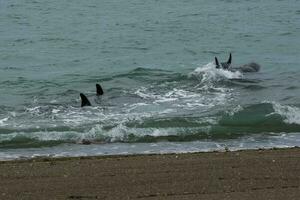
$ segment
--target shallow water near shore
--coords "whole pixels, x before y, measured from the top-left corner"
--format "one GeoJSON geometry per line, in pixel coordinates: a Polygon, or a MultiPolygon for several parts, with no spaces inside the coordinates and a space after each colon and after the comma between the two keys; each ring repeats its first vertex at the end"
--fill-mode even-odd
{"type": "Polygon", "coordinates": [[[225,148],[234,149],[285,147],[300,146],[300,61],[299,57],[300,45],[300,11],[295,5],[300,1],[244,1],[246,2],[220,0],[210,1],[95,1],[41,1],[0,1],[0,160],[24,158],[39,156],[70,156],[188,152],[220,150],[225,148]],[[254,61],[262,66],[258,73],[241,73],[215,69],[213,61],[216,55],[222,62],[227,60],[230,51],[233,56],[233,65],[238,66],[254,61]],[[79,92],[87,95],[93,106],[80,108],[79,92]],[[95,83],[100,83],[104,90],[105,95],[99,98],[95,94],[95,83]],[[92,145],[83,145],[84,141],[90,141],[92,145]]]}

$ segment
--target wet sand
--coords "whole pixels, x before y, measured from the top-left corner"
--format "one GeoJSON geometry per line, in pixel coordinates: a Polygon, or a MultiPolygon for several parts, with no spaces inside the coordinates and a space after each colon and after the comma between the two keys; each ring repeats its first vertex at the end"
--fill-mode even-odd
{"type": "Polygon", "coordinates": [[[22,161],[8,161],[0,162],[0,199],[148,199],[166,199],[171,200],[184,199],[188,200],[195,199],[226,199],[230,200],[253,199],[296,199],[300,199],[300,148],[292,148],[290,149],[254,150],[231,152],[193,153],[181,154],[153,155],[88,157],[80,158],[64,158],[54,159],[44,158],[22,161]]]}

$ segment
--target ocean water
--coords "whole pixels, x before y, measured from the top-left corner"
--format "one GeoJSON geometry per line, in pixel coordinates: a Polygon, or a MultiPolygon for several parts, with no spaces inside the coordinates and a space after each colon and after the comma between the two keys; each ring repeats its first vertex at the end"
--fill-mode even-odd
{"type": "Polygon", "coordinates": [[[75,156],[120,154],[171,153],[224,150],[282,147],[300,146],[300,12],[300,0],[281,1],[261,0],[244,1],[230,0],[214,0],[210,1],[198,0],[94,0],[82,1],[54,0],[50,1],[34,0],[0,0],[0,160],[27,158],[39,156],[75,156]],[[237,66],[256,61],[261,67],[261,71],[254,73],[242,73],[215,69],[214,60],[215,55],[222,61],[226,61],[230,52],[233,56],[233,65],[237,66]],[[93,106],[80,108],[79,92],[87,95],[93,106]],[[95,94],[95,83],[101,83],[105,94],[99,98],[95,94]],[[85,141],[90,141],[91,145],[84,145],[85,141]]]}

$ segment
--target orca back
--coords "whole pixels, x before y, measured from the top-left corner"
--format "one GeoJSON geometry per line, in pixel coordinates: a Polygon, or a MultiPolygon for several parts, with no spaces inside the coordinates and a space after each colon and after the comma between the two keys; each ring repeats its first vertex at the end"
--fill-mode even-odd
{"type": "Polygon", "coordinates": [[[240,71],[245,72],[258,72],[260,69],[260,65],[256,63],[252,62],[253,63],[249,63],[244,65],[239,68],[240,71]]]}

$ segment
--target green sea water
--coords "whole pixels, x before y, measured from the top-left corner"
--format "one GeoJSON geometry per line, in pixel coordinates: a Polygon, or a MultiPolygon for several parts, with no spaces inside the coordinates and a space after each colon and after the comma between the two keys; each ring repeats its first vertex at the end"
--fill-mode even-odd
{"type": "Polygon", "coordinates": [[[284,147],[300,145],[300,12],[300,0],[283,1],[259,0],[248,1],[220,0],[204,1],[188,0],[100,0],[75,1],[63,0],[44,1],[40,0],[0,0],[0,160],[39,156],[64,156],[151,153],[186,152],[218,150],[227,147],[232,149],[284,147]],[[214,59],[216,55],[221,62],[228,60],[229,52],[233,55],[233,66],[239,66],[251,62],[257,62],[261,67],[260,71],[255,73],[242,73],[215,69],[214,59]],[[79,94],[84,92],[90,100],[93,106],[81,108],[79,94]],[[98,98],[95,93],[95,83],[100,83],[104,90],[104,95],[98,98]],[[83,145],[84,141],[89,141],[92,145],[83,145]]]}

